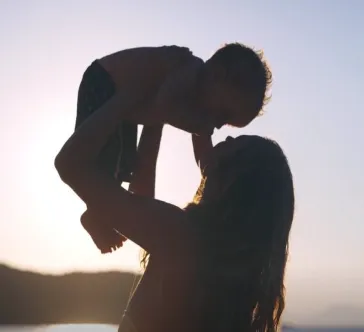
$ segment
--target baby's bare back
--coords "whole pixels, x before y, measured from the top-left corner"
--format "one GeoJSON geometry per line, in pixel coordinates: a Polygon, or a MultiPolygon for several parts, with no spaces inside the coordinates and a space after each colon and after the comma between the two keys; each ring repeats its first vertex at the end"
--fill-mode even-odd
{"type": "Polygon", "coordinates": [[[131,83],[135,84],[139,87],[141,95],[147,98],[155,94],[163,83],[168,75],[193,57],[192,52],[187,48],[175,46],[163,46],[161,47],[143,47],[124,50],[104,57],[100,59],[100,63],[111,75],[118,91],[128,87],[131,83]]]}
{"type": "Polygon", "coordinates": [[[211,132],[213,127],[210,122],[208,113],[201,111],[201,107],[196,107],[196,90],[197,77],[203,63],[202,59],[196,58],[188,48],[173,46],[164,46],[162,47],[144,47],[125,50],[106,56],[100,60],[101,65],[110,73],[116,86],[117,91],[130,91],[137,86],[139,97],[148,102],[154,100],[154,111],[143,113],[135,113],[135,118],[129,118],[130,122],[153,125],[162,123],[166,123],[179,129],[192,133],[211,132]]]}

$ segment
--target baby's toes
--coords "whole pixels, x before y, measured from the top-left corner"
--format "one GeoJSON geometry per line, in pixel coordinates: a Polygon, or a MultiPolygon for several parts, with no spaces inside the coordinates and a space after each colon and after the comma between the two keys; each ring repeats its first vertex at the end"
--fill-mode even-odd
{"type": "Polygon", "coordinates": [[[110,252],[119,248],[123,245],[123,241],[120,240],[120,235],[112,231],[108,231],[106,235],[105,233],[102,239],[100,239],[100,247],[101,245],[103,251],[110,252]]]}

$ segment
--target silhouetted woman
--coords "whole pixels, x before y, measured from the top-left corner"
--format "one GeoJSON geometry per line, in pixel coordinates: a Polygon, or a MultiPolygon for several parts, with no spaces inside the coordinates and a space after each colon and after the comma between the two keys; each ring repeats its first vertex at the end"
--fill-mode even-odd
{"type": "MultiPolygon", "coordinates": [[[[206,137],[193,137],[195,154],[202,171],[202,180],[193,202],[183,209],[154,198],[155,169],[162,127],[144,127],[139,147],[139,159],[129,191],[123,190],[112,177],[101,172],[97,165],[97,156],[110,135],[115,131],[117,125],[128,113],[128,109],[138,103],[122,98],[115,97],[82,124],[67,142],[56,158],[56,166],[62,179],[74,190],[87,205],[87,210],[82,217],[83,224],[102,223],[106,232],[94,240],[99,249],[107,243],[110,248],[120,247],[124,238],[112,231],[115,229],[142,247],[149,255],[144,275],[128,306],[119,329],[123,332],[215,332],[276,331],[284,306],[284,276],[288,247],[288,239],[294,212],[294,193],[291,172],[285,156],[278,144],[270,140],[256,136],[241,136],[234,139],[230,138],[212,148],[211,139],[206,137]]],[[[170,176],[179,176],[172,171],[170,176]]]]}

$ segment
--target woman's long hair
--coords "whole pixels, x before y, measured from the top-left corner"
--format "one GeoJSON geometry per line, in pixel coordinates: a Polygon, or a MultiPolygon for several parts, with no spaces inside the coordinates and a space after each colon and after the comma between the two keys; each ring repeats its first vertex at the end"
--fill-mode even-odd
{"type": "Polygon", "coordinates": [[[193,225],[200,234],[199,261],[195,289],[195,300],[191,300],[196,306],[196,314],[202,326],[202,330],[211,331],[251,331],[268,332],[277,331],[285,303],[284,277],[288,251],[288,240],[294,213],[294,193],[292,175],[286,158],[278,143],[258,136],[248,136],[250,142],[233,157],[220,164],[213,176],[216,179],[203,178],[193,202],[185,208],[193,225]],[[223,181],[226,175],[237,167],[239,171],[238,177],[219,199],[211,201],[205,198],[205,191],[209,181],[223,181]]]}

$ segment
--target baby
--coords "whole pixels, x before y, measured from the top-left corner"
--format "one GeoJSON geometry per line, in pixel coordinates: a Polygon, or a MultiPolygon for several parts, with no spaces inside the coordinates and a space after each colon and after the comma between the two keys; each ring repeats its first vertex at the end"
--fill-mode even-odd
{"type": "MultiPolygon", "coordinates": [[[[137,86],[139,95],[149,105],[168,110],[166,119],[146,118],[142,124],[152,125],[162,122],[191,133],[212,135],[214,128],[219,128],[226,124],[236,127],[245,127],[260,113],[267,99],[266,94],[272,79],[272,75],[261,53],[239,43],[232,43],[224,46],[215,52],[212,57],[205,62],[192,54],[188,48],[175,46],[143,47],[123,50],[94,61],[85,72],[79,88],[77,109],[76,128],[93,112],[97,110],[115,94],[123,90],[127,93],[129,86],[137,86]]],[[[110,173],[121,183],[130,181],[137,149],[137,120],[133,123],[123,122],[104,148],[99,158],[100,166],[110,173]]]]}
{"type": "MultiPolygon", "coordinates": [[[[93,112],[99,108],[117,92],[127,88],[129,84],[137,84],[140,95],[147,99],[158,101],[159,107],[166,107],[170,116],[164,122],[180,129],[196,134],[212,132],[214,128],[219,128],[226,124],[236,127],[243,127],[250,123],[260,112],[266,100],[266,92],[271,80],[271,73],[263,59],[262,54],[254,51],[250,48],[237,43],[232,43],[220,48],[212,57],[205,62],[192,54],[189,49],[177,46],[145,47],[124,50],[104,57],[93,62],[83,75],[78,94],[76,128],[93,112]]],[[[99,159],[100,165],[113,174],[120,183],[129,181],[132,171],[132,167],[137,147],[137,123],[125,123],[120,125],[119,129],[109,141],[99,159]]]]}

